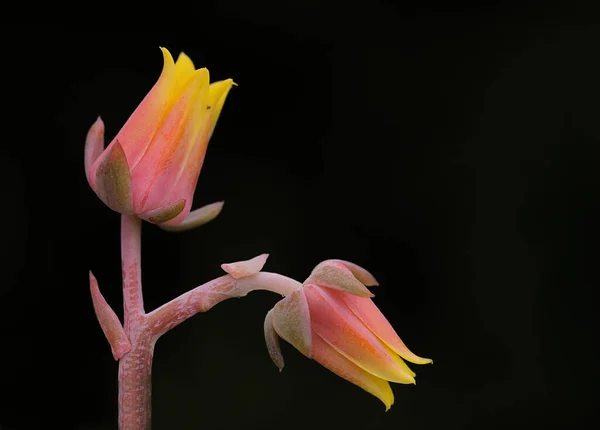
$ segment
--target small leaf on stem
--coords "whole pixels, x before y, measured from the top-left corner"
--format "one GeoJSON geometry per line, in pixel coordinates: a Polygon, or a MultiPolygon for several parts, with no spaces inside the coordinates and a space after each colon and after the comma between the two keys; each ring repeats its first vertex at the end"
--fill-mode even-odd
{"type": "Polygon", "coordinates": [[[262,254],[249,260],[231,263],[226,263],[221,265],[221,268],[235,279],[239,279],[245,277],[255,274],[261,271],[269,255],[270,254],[262,254]]]}
{"type": "Polygon", "coordinates": [[[90,270],[89,274],[91,295],[95,312],[102,329],[111,347],[112,353],[115,360],[119,360],[124,355],[131,350],[131,345],[123,328],[117,316],[110,306],[99,291],[97,280],[90,270]]]}

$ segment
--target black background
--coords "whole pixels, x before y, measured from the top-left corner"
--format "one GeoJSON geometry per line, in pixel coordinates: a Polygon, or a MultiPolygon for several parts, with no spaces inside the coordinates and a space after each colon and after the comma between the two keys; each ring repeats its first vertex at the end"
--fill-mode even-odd
{"type": "Polygon", "coordinates": [[[94,315],[88,289],[88,269],[93,270],[108,301],[121,316],[119,215],[105,208],[88,186],[83,172],[83,143],[88,128],[101,114],[109,141],[156,80],[163,62],[158,46],[188,53],[198,67],[207,66],[214,81],[231,77],[239,84],[230,94],[209,147],[193,207],[225,199],[223,214],[206,226],[181,234],[168,233],[146,223],[143,230],[143,274],[146,310],[150,310],[188,290],[222,274],[219,264],[271,253],[265,269],[303,280],[317,263],[328,258],[342,258],[363,265],[379,279],[375,300],[412,351],[435,360],[435,364],[414,367],[417,386],[393,385],[396,403],[387,414],[379,401],[283,344],[286,367],[280,374],[267,355],[262,330],[264,316],[278,297],[258,291],[243,299],[227,301],[171,331],[157,343],[154,366],[153,429],[311,428],[380,429],[504,429],[509,427],[588,428],[598,399],[598,360],[596,318],[599,277],[600,95],[600,23],[591,9],[486,8],[443,11],[425,7],[403,8],[382,1],[353,5],[316,2],[243,2],[213,3],[194,12],[198,24],[173,32],[44,33],[29,43],[8,40],[6,56],[2,168],[2,281],[0,285],[0,429],[116,429],[117,366],[94,315]]]}

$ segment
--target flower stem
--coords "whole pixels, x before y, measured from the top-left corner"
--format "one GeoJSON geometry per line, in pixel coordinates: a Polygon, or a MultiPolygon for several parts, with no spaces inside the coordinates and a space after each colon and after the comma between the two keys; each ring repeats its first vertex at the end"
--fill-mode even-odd
{"type": "Polygon", "coordinates": [[[141,279],[141,220],[135,216],[122,215],[121,226],[121,241],[124,306],[124,330],[132,348],[120,358],[118,376],[119,430],[149,430],[151,426],[151,376],[153,354],[156,341],[165,333],[197,313],[206,311],[222,301],[231,298],[244,296],[254,290],[267,290],[286,296],[301,286],[299,282],[279,274],[260,272],[237,278],[229,274],[215,279],[179,296],[148,314],[144,312],[141,279]]]}
{"type": "Polygon", "coordinates": [[[285,297],[303,284],[285,276],[276,273],[260,272],[249,276],[236,279],[229,275],[222,276],[195,288],[185,293],[147,314],[147,328],[152,332],[154,341],[168,331],[199,312],[205,312],[222,301],[231,298],[240,298],[255,290],[264,290],[274,292],[285,297]]]}
{"type": "Polygon", "coordinates": [[[132,324],[135,326],[139,324],[143,318],[144,312],[141,279],[141,220],[134,215],[121,215],[121,243],[122,265],[123,292],[124,308],[124,328],[128,335],[132,324]]]}
{"type": "Polygon", "coordinates": [[[119,430],[150,430],[151,408],[151,371],[154,342],[151,342],[143,325],[145,318],[141,282],[141,220],[134,215],[121,215],[121,243],[124,313],[124,330],[131,344],[131,350],[120,359],[118,377],[119,392],[118,396],[119,408],[119,430]]]}
{"type": "Polygon", "coordinates": [[[120,360],[118,376],[119,384],[119,430],[149,430],[151,426],[151,393],[152,389],[151,374],[154,347],[155,343],[150,338],[148,330],[142,330],[129,336],[133,348],[120,360]]]}

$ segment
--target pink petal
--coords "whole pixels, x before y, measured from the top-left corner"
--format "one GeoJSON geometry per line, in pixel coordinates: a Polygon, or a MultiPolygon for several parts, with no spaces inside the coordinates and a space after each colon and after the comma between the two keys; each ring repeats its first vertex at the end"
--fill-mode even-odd
{"type": "Polygon", "coordinates": [[[311,357],[311,320],[306,296],[303,288],[299,288],[277,303],[273,309],[273,327],[280,336],[306,356],[311,357]]]}
{"type": "Polygon", "coordinates": [[[185,208],[172,223],[181,222],[190,212],[194,191],[203,162],[208,142],[208,121],[210,117],[207,111],[207,96],[209,85],[209,78],[207,69],[200,69],[194,72],[182,94],[166,112],[164,118],[156,132],[150,145],[132,173],[135,212],[145,212],[182,198],[187,201],[185,208]]]}
{"type": "Polygon", "coordinates": [[[403,383],[414,383],[413,372],[387,347],[353,314],[345,303],[339,296],[345,293],[309,285],[304,287],[309,306],[312,328],[328,343],[337,351],[366,371],[378,377],[392,382],[403,383]]]}
{"type": "Polygon", "coordinates": [[[316,266],[309,277],[303,284],[308,285],[312,284],[346,292],[355,295],[363,297],[373,297],[374,295],[357,279],[354,276],[350,270],[342,264],[333,262],[323,262],[316,266]]]}
{"type": "Polygon", "coordinates": [[[89,277],[91,294],[94,308],[97,318],[106,337],[109,342],[114,359],[117,360],[131,350],[131,345],[123,328],[117,316],[98,289],[98,282],[90,270],[89,277]]]}
{"type": "Polygon", "coordinates": [[[115,140],[108,147],[98,158],[90,169],[90,180],[91,186],[101,200],[110,208],[117,212],[124,214],[133,214],[132,201],[132,191],[130,171],[125,153],[119,141],[115,140]]]}
{"type": "Polygon", "coordinates": [[[431,363],[432,359],[421,358],[410,351],[399,337],[396,332],[383,314],[371,299],[358,297],[349,295],[343,295],[342,298],[355,315],[380,339],[392,349],[396,353],[408,361],[417,364],[424,364],[431,363]]]}
{"type": "Polygon", "coordinates": [[[389,383],[385,380],[377,377],[358,366],[339,353],[319,336],[314,330],[312,333],[312,358],[331,371],[346,380],[354,384],[380,399],[385,405],[387,411],[394,402],[394,396],[389,383]]]}
{"type": "Polygon", "coordinates": [[[270,254],[262,254],[249,260],[231,263],[226,263],[221,265],[222,269],[233,277],[233,278],[238,279],[252,275],[257,273],[261,271],[269,255],[270,254]]]}
{"type": "Polygon", "coordinates": [[[211,221],[219,215],[225,202],[221,201],[207,205],[195,210],[191,211],[184,220],[177,224],[173,224],[173,220],[168,221],[159,225],[163,229],[168,231],[177,232],[189,230],[203,225],[211,221]]]}
{"type": "Polygon", "coordinates": [[[273,326],[273,308],[267,314],[264,323],[264,331],[265,339],[268,351],[270,356],[272,360],[276,365],[281,372],[284,366],[284,360],[280,348],[279,342],[279,338],[273,326]]]}
{"type": "Polygon", "coordinates": [[[175,65],[172,57],[168,50],[164,48],[160,48],[163,55],[163,68],[158,80],[132,114],[118,133],[116,139],[120,140],[123,146],[132,171],[136,168],[139,162],[146,152],[153,139],[155,132],[163,119],[169,98],[175,83],[175,65]]]}

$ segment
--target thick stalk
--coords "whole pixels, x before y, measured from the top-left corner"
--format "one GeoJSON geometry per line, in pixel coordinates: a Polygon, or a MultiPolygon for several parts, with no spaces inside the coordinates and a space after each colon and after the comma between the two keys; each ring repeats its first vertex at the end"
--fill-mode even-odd
{"type": "Polygon", "coordinates": [[[132,348],[119,362],[119,430],[150,430],[151,424],[152,362],[155,342],[151,338],[150,332],[143,329],[129,335],[132,348]]]}
{"type": "Polygon", "coordinates": [[[118,380],[119,390],[118,399],[119,405],[119,430],[150,430],[151,408],[151,369],[154,344],[149,337],[143,323],[145,319],[141,281],[141,220],[135,216],[122,215],[121,224],[121,244],[124,311],[124,326],[125,332],[131,344],[131,350],[120,359],[119,364],[118,380]]]}

